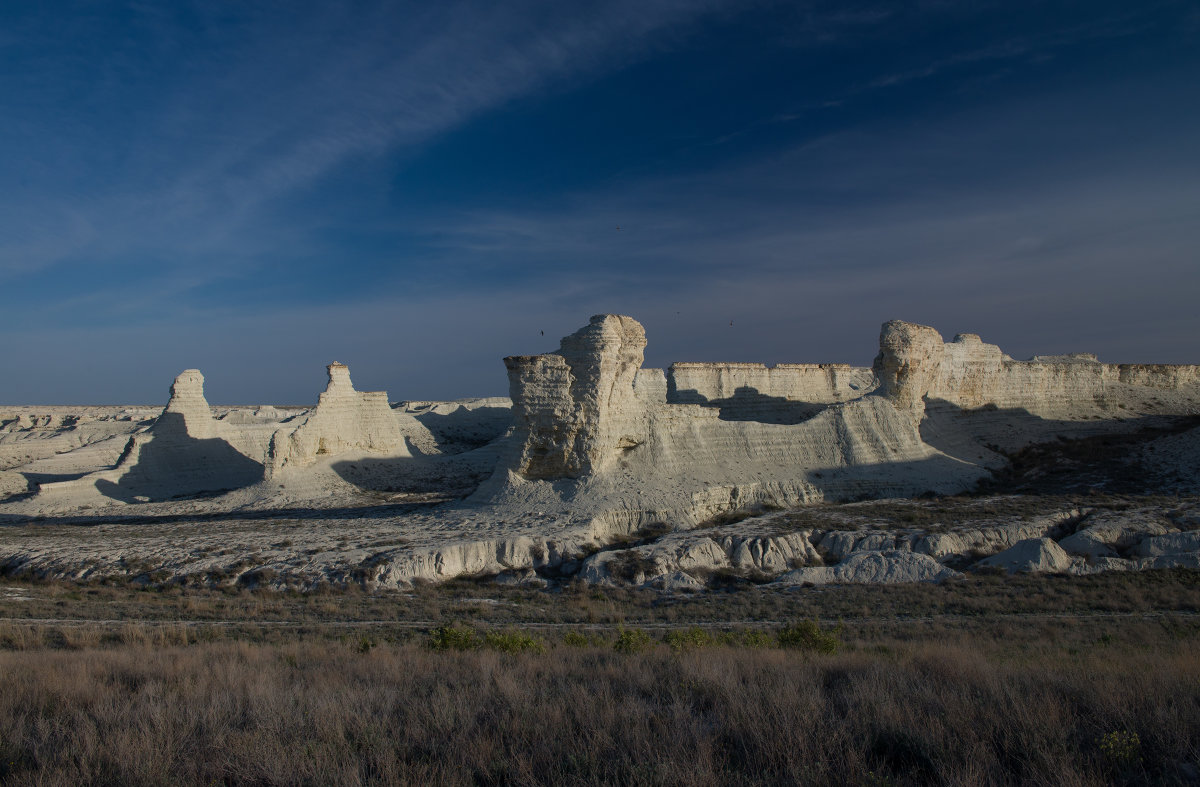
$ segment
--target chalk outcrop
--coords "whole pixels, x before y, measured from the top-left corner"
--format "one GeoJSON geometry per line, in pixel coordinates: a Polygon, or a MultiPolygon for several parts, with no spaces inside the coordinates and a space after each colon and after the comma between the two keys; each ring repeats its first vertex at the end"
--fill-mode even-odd
{"type": "Polygon", "coordinates": [[[616,315],[593,315],[588,326],[563,339],[557,354],[505,357],[521,449],[514,471],[528,478],[577,478],[609,469],[622,452],[645,442],[645,411],[634,392],[634,379],[642,363],[646,339],[643,327],[632,318],[616,315]]]}
{"type": "Polygon", "coordinates": [[[188,369],[176,377],[170,389],[170,400],[159,417],[145,430],[131,436],[114,467],[76,479],[41,484],[41,491],[50,494],[77,493],[82,490],[93,490],[110,499],[128,503],[160,500],[226,491],[252,484],[263,478],[263,464],[238,450],[230,441],[228,428],[215,419],[204,394],[204,377],[198,370],[188,369]]]}
{"type": "Polygon", "coordinates": [[[216,493],[252,486],[272,475],[309,466],[320,458],[359,453],[375,453],[393,458],[410,456],[401,424],[405,424],[411,434],[424,436],[430,445],[434,438],[410,414],[393,414],[385,392],[359,392],[354,389],[347,366],[335,362],[327,368],[329,382],[315,409],[293,413],[272,408],[228,409],[218,418],[204,396],[204,376],[196,369],[187,369],[174,379],[168,404],[148,428],[133,435],[112,468],[67,480],[42,482],[41,491],[57,496],[93,489],[110,499],[130,503],[216,493]]]}
{"type": "Polygon", "coordinates": [[[856,552],[835,566],[816,566],[804,567],[785,574],[776,581],[781,585],[866,584],[927,583],[938,583],[962,575],[925,555],[902,550],[856,552]]]}
{"type": "Polygon", "coordinates": [[[1089,353],[1034,357],[1027,361],[1014,360],[994,345],[984,343],[977,334],[959,334],[947,344],[933,328],[895,320],[884,324],[874,369],[879,381],[879,392],[901,408],[916,413],[923,412],[922,399],[935,400],[967,411],[985,408],[1022,411],[1045,418],[1087,421],[1106,411],[1109,418],[1156,412],[1175,413],[1194,411],[1200,400],[1200,365],[1105,364],[1089,353]],[[1119,403],[1126,413],[1112,413],[1119,403]]]}
{"type": "Polygon", "coordinates": [[[1200,531],[1183,532],[1149,536],[1137,544],[1133,551],[1137,556],[1154,558],[1168,555],[1177,555],[1193,553],[1200,553],[1200,531]]]}
{"type": "Polygon", "coordinates": [[[1097,513],[1088,517],[1085,527],[1059,541],[1059,545],[1070,555],[1096,560],[1102,558],[1115,558],[1127,552],[1148,537],[1166,534],[1175,530],[1170,521],[1156,511],[1130,511],[1097,513]]]}
{"type": "Polygon", "coordinates": [[[1021,541],[1008,549],[984,559],[975,564],[975,568],[992,568],[1001,569],[1009,573],[1065,573],[1072,567],[1072,559],[1056,542],[1048,538],[1033,538],[1021,541]]]}
{"type": "Polygon", "coordinates": [[[941,337],[934,328],[893,319],[882,326],[880,337],[880,349],[873,366],[879,385],[878,393],[918,423],[924,415],[924,398],[935,384],[940,373],[944,347],[941,337]]]}
{"type": "Polygon", "coordinates": [[[962,562],[975,555],[989,555],[1009,549],[1019,543],[1032,539],[1051,539],[1061,537],[1081,514],[1076,508],[1019,522],[980,527],[957,528],[948,532],[931,534],[923,536],[914,542],[913,549],[928,555],[940,561],[962,562]]]}
{"type": "MultiPolygon", "coordinates": [[[[888,321],[881,330],[879,353],[871,370],[836,365],[674,364],[666,370],[640,368],[646,341],[643,328],[629,316],[597,315],[585,328],[565,338],[555,354],[506,358],[516,428],[507,457],[476,500],[497,505],[571,506],[578,512],[596,511],[611,533],[625,532],[658,518],[692,525],[730,508],[761,503],[792,506],[823,500],[963,491],[1007,461],[993,443],[1015,448],[1064,433],[1063,413],[1072,413],[1083,435],[1119,428],[1122,422],[1104,416],[1116,400],[1132,415],[1176,414],[1200,406],[1200,378],[1192,367],[1111,366],[1082,354],[1015,361],[973,334],[961,334],[947,344],[933,328],[903,321],[888,321]]],[[[967,556],[975,545],[927,544],[930,554],[967,556]]]]}
{"type": "Polygon", "coordinates": [[[872,371],[813,364],[770,369],[756,364],[676,364],[665,370],[640,368],[646,342],[643,327],[629,316],[598,315],[583,329],[564,339],[558,353],[506,358],[515,423],[511,449],[493,480],[473,499],[491,505],[569,505],[581,513],[595,512],[597,525],[615,534],[661,518],[692,525],[729,509],[759,503],[794,506],[818,500],[965,490],[984,470],[950,459],[922,441],[912,413],[898,408],[888,396],[865,396],[874,388],[872,371]]]}
{"type": "MultiPolygon", "coordinates": [[[[210,407],[200,372],[188,369],[176,378],[166,409],[82,413],[58,408],[5,408],[0,421],[0,493],[40,484],[45,495],[9,495],[4,513],[77,515],[118,501],[156,504],[142,513],[363,506],[397,502],[384,513],[398,533],[380,550],[369,530],[378,523],[359,523],[360,552],[346,566],[305,552],[277,570],[392,585],[495,572],[522,584],[566,575],[680,591],[738,578],[758,582],[787,575],[787,583],[939,581],[971,565],[1017,571],[1091,572],[1200,565],[1200,542],[1188,532],[1200,519],[1189,503],[1105,512],[1061,511],[1045,516],[978,516],[911,527],[894,516],[848,506],[823,518],[810,509],[743,518],[753,512],[813,503],[962,493],[1007,464],[1012,449],[1074,437],[1125,432],[1120,441],[1141,442],[1129,459],[1175,481],[1170,493],[1195,487],[1200,454],[1193,415],[1200,413],[1200,366],[1110,365],[1082,352],[1016,361],[972,333],[945,343],[934,328],[897,320],[882,326],[878,356],[871,368],[834,364],[674,363],[665,369],[642,369],[646,335],[638,321],[624,315],[597,315],[547,355],[506,357],[511,399],[389,404],[386,393],[356,391],[344,364],[330,364],[326,388],[315,407],[210,407]],[[638,539],[640,547],[606,549],[638,539]]],[[[1038,450],[1031,461],[1052,475],[1059,469],[1038,450]]],[[[1045,455],[1076,461],[1046,446],[1045,455]]],[[[109,559],[94,549],[87,560],[109,559]]]]}
{"type": "Polygon", "coordinates": [[[275,432],[271,439],[267,462],[273,474],[287,467],[302,467],[313,463],[320,457],[359,451],[401,456],[410,455],[397,421],[389,405],[386,392],[359,392],[354,389],[347,366],[334,362],[327,367],[328,383],[315,409],[291,426],[275,432]]]}
{"type": "Polygon", "coordinates": [[[170,389],[170,398],[160,418],[160,423],[151,428],[151,432],[162,432],[167,423],[173,424],[177,417],[180,422],[181,429],[175,430],[193,439],[202,440],[217,436],[219,426],[204,395],[204,377],[198,369],[187,369],[176,377],[170,389]]]}

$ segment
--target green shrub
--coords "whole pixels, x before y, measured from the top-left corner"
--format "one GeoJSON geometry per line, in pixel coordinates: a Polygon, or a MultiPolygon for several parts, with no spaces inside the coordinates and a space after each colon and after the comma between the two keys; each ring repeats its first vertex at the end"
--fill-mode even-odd
{"type": "Polygon", "coordinates": [[[755,629],[751,629],[740,632],[740,644],[745,647],[750,648],[767,648],[772,647],[775,643],[775,639],[767,632],[755,629]]]}
{"type": "Polygon", "coordinates": [[[575,631],[568,631],[563,634],[563,643],[570,647],[582,648],[592,646],[599,646],[604,644],[604,640],[602,636],[594,634],[590,635],[586,633],[575,631]]]}
{"type": "Polygon", "coordinates": [[[653,640],[648,633],[640,629],[621,629],[613,647],[618,652],[632,654],[643,652],[653,646],[653,640]]]}
{"type": "Polygon", "coordinates": [[[775,647],[777,643],[775,635],[756,629],[740,629],[732,631],[721,632],[711,635],[712,644],[738,648],[748,648],[755,649],[775,647]]]}
{"type": "Polygon", "coordinates": [[[474,630],[467,628],[460,628],[450,625],[435,628],[430,634],[429,648],[437,651],[458,650],[462,651],[475,649],[479,647],[474,630]]]}
{"type": "Polygon", "coordinates": [[[835,653],[842,644],[839,637],[843,629],[842,623],[830,631],[823,631],[815,620],[801,622],[792,626],[786,627],[779,632],[777,638],[780,647],[827,654],[835,653]]]}
{"type": "Polygon", "coordinates": [[[1104,735],[1097,739],[1097,745],[1103,758],[1111,764],[1120,768],[1124,768],[1134,765],[1140,761],[1140,739],[1137,733],[1121,730],[1115,730],[1104,735]]]}
{"type": "Polygon", "coordinates": [[[686,629],[669,631],[664,638],[664,642],[676,651],[692,650],[710,646],[715,643],[713,637],[705,630],[697,626],[686,629]]]}
{"type": "Polygon", "coordinates": [[[543,641],[525,632],[514,630],[500,632],[486,632],[484,639],[484,643],[487,648],[507,653],[521,653],[525,652],[542,653],[546,652],[546,646],[543,641]]]}

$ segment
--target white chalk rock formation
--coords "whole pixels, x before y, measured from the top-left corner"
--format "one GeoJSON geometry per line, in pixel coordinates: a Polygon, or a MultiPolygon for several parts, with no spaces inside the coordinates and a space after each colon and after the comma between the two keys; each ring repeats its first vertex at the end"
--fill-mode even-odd
{"type": "Polygon", "coordinates": [[[1124,571],[1139,570],[1140,566],[1137,561],[1124,559],[1117,557],[1093,557],[1077,556],[1072,559],[1072,565],[1067,569],[1066,573],[1079,576],[1095,574],[1110,571],[1124,571]]]}
{"type": "Polygon", "coordinates": [[[734,568],[765,574],[777,574],[799,565],[823,562],[821,556],[811,542],[811,531],[799,531],[775,536],[750,537],[743,540],[728,536],[722,540],[722,545],[726,547],[730,565],[734,568]]]}
{"type": "Polygon", "coordinates": [[[824,499],[962,491],[983,474],[983,469],[948,457],[922,442],[913,413],[897,408],[887,396],[860,396],[845,401],[850,392],[871,390],[870,372],[797,365],[778,375],[757,364],[676,364],[667,370],[639,368],[646,342],[643,328],[631,317],[598,314],[584,329],[564,339],[558,353],[506,358],[515,424],[508,453],[493,477],[471,499],[481,504],[540,509],[570,505],[574,512],[592,515],[600,541],[664,518],[687,527],[730,509],[764,503],[790,507],[824,499]]]}
{"type": "Polygon", "coordinates": [[[263,465],[240,451],[229,441],[229,429],[215,419],[204,395],[204,377],[198,370],[188,369],[177,376],[170,390],[171,398],[161,414],[145,431],[132,435],[114,468],[67,481],[43,483],[39,491],[50,494],[73,493],[94,489],[106,497],[123,502],[138,502],[226,491],[255,483],[263,478],[263,465]]]}
{"type": "MultiPolygon", "coordinates": [[[[204,395],[204,377],[198,369],[187,369],[177,376],[170,389],[171,396],[160,420],[173,420],[170,416],[177,416],[182,422],[182,432],[193,439],[208,439],[218,435],[218,423],[213,417],[212,411],[204,395]]],[[[158,431],[162,428],[157,423],[158,431]]]]}
{"type": "Polygon", "coordinates": [[[962,575],[925,555],[903,550],[856,552],[835,566],[806,566],[787,573],[778,579],[777,583],[782,585],[825,584],[881,584],[927,582],[937,583],[962,575]]]}
{"type": "Polygon", "coordinates": [[[615,315],[595,315],[587,326],[563,339],[557,354],[505,357],[522,449],[514,471],[528,478],[576,478],[604,471],[614,463],[621,452],[645,442],[645,409],[634,393],[634,379],[642,363],[646,339],[643,327],[630,317],[615,315]]]}
{"type": "Polygon", "coordinates": [[[301,467],[312,464],[320,457],[359,451],[386,454],[392,456],[410,456],[403,435],[388,402],[386,392],[359,392],[354,389],[347,366],[334,362],[327,367],[328,383],[315,409],[292,425],[275,433],[271,439],[268,462],[273,473],[288,467],[301,467]]]}
{"type": "Polygon", "coordinates": [[[1059,545],[1069,554],[1088,558],[1115,557],[1137,545],[1149,536],[1158,536],[1177,530],[1160,513],[1153,511],[1136,510],[1117,512],[1099,512],[1086,519],[1087,526],[1059,541],[1059,545]]]}
{"type": "Polygon", "coordinates": [[[1191,552],[1184,552],[1162,555],[1155,557],[1144,558],[1136,561],[1138,569],[1166,569],[1179,568],[1200,569],[1200,550],[1191,552]]]}
{"type": "Polygon", "coordinates": [[[1071,557],[1055,542],[1048,538],[1031,538],[1019,542],[1011,548],[975,563],[975,568],[1002,568],[1008,573],[1059,573],[1068,571],[1072,565],[1071,557]]]}
{"type": "Polygon", "coordinates": [[[974,555],[990,555],[1007,550],[1019,543],[1027,540],[1052,539],[1061,533],[1068,523],[1080,516],[1080,511],[1074,509],[1035,517],[1029,520],[984,527],[962,528],[943,533],[933,533],[920,537],[913,546],[914,550],[928,555],[940,561],[967,558],[974,555]]]}
{"type": "Polygon", "coordinates": [[[1188,531],[1147,537],[1135,546],[1133,550],[1134,554],[1141,557],[1158,557],[1166,555],[1179,555],[1200,552],[1200,531],[1188,531]]]}
{"type": "Polygon", "coordinates": [[[934,328],[893,319],[882,326],[880,337],[880,349],[873,366],[879,385],[878,393],[913,418],[915,423],[919,423],[925,411],[924,398],[935,384],[940,372],[944,346],[940,335],[934,328]]]}
{"type": "Polygon", "coordinates": [[[670,593],[689,592],[697,592],[705,589],[704,583],[685,572],[676,571],[657,577],[644,584],[648,587],[670,593]]]}
{"type": "Polygon", "coordinates": [[[1042,418],[1075,421],[1093,419],[1098,413],[1109,419],[1137,414],[1186,412],[1200,400],[1200,367],[1183,365],[1125,364],[1107,364],[1099,362],[1094,354],[1082,353],[1058,356],[1036,356],[1028,361],[1016,361],[1002,352],[999,347],[985,343],[976,334],[960,334],[944,346],[926,396],[966,410],[993,407],[1001,410],[1024,411],[1042,418]]]}
{"type": "Polygon", "coordinates": [[[580,576],[588,582],[605,582],[612,578],[612,562],[637,564],[644,576],[643,580],[652,582],[674,573],[702,576],[726,569],[743,574],[776,576],[798,566],[822,562],[821,556],[811,542],[812,531],[804,530],[774,535],[724,535],[718,540],[695,532],[682,531],[669,534],[648,545],[598,553],[585,561],[580,576]]]}
{"type": "Polygon", "coordinates": [[[1118,558],[1119,554],[1106,540],[1101,533],[1090,529],[1083,529],[1059,541],[1059,546],[1069,555],[1093,559],[1106,558],[1118,558]]]}
{"type": "Polygon", "coordinates": [[[147,431],[132,437],[110,486],[105,478],[97,480],[97,487],[108,496],[120,499],[158,499],[234,489],[257,482],[263,478],[263,464],[237,450],[229,440],[230,434],[214,417],[204,394],[204,377],[198,370],[190,369],[179,374],[171,387],[171,397],[163,412],[147,431]]]}

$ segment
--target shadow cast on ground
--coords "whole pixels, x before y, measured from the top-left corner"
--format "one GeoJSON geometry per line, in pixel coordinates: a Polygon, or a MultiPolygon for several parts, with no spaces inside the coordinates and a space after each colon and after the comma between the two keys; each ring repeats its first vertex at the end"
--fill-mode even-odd
{"type": "Polygon", "coordinates": [[[166,412],[158,419],[148,434],[149,439],[136,446],[136,462],[115,481],[100,479],[96,481],[96,488],[107,497],[124,502],[155,501],[219,493],[255,484],[265,477],[265,467],[241,453],[222,438],[194,438],[188,432],[184,416],[178,413],[166,412]]]}

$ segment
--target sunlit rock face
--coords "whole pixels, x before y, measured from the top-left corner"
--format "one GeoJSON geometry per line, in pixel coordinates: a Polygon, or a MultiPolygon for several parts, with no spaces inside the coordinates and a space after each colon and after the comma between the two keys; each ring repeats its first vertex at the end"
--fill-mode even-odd
{"type": "Polygon", "coordinates": [[[204,395],[204,377],[198,369],[188,369],[180,373],[175,379],[170,389],[170,399],[163,413],[176,414],[181,417],[187,434],[193,438],[204,439],[216,436],[217,423],[213,418],[211,409],[204,395]]]}
{"type": "Polygon", "coordinates": [[[910,415],[916,423],[924,416],[924,398],[936,381],[941,370],[944,347],[940,334],[934,328],[893,319],[882,326],[879,343],[880,349],[873,366],[879,384],[878,393],[889,401],[898,409],[910,415]]]}
{"type": "Polygon", "coordinates": [[[635,392],[634,381],[641,366],[646,340],[644,328],[634,318],[618,315],[594,315],[587,326],[562,340],[558,353],[535,356],[517,356],[505,358],[522,447],[515,471],[529,478],[575,478],[602,471],[613,464],[622,451],[645,441],[645,409],[635,392]]]}
{"type": "Polygon", "coordinates": [[[395,456],[408,455],[404,437],[389,405],[386,392],[359,392],[354,389],[347,365],[335,362],[327,367],[328,385],[319,398],[317,407],[291,430],[282,430],[275,433],[270,444],[270,465],[274,472],[288,465],[301,466],[312,464],[320,456],[341,454],[358,450],[395,456]]]}
{"type": "Polygon", "coordinates": [[[962,489],[980,475],[981,469],[952,461],[922,442],[916,425],[920,417],[898,407],[887,396],[866,396],[876,387],[872,370],[833,365],[799,364],[768,368],[759,364],[677,364],[666,370],[640,368],[646,343],[643,327],[629,316],[598,315],[581,330],[563,339],[557,353],[506,358],[516,428],[496,474],[474,499],[489,504],[568,508],[608,528],[627,529],[667,517],[694,524],[734,507],[762,504],[788,506],[828,499],[962,489]]]}

